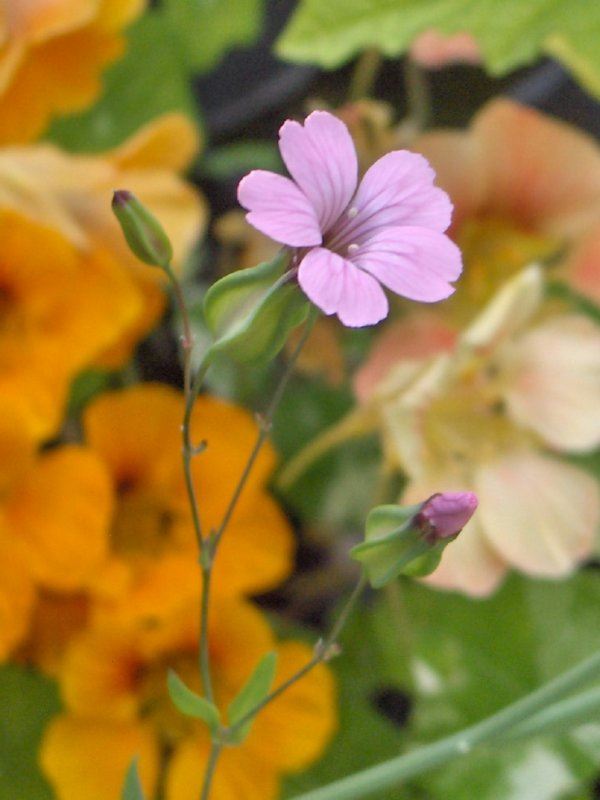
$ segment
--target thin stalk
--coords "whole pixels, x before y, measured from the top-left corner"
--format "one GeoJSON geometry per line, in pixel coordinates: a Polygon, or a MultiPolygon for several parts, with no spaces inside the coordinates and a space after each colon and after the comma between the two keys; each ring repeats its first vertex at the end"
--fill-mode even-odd
{"type": "Polygon", "coordinates": [[[595,718],[597,719],[600,714],[600,687],[596,687],[560,701],[542,710],[530,718],[517,725],[500,738],[502,743],[531,738],[532,736],[559,733],[595,718]]]}
{"type": "Polygon", "coordinates": [[[213,779],[216,768],[223,746],[221,743],[213,743],[210,752],[204,777],[202,791],[200,800],[209,800],[209,797],[213,779]]]}
{"type": "Polygon", "coordinates": [[[224,731],[224,738],[229,737],[254,717],[266,706],[276,699],[322,662],[329,660],[336,654],[337,641],[358,598],[366,586],[366,577],[362,573],[360,578],[350,595],[331,630],[325,639],[316,644],[313,657],[300,669],[270,693],[258,704],[233,725],[224,731]]]}
{"type": "Polygon", "coordinates": [[[349,101],[354,102],[369,96],[380,69],[382,61],[382,56],[380,51],[376,48],[369,48],[361,54],[356,63],[351,79],[348,95],[349,101]]]}
{"type": "MultiPolygon", "coordinates": [[[[270,432],[274,415],[290,378],[300,353],[314,326],[319,312],[315,307],[311,307],[306,325],[300,340],[290,358],[267,409],[261,419],[259,431],[255,443],[218,528],[208,539],[201,539],[201,560],[203,575],[201,601],[200,646],[200,666],[204,688],[207,699],[213,702],[213,697],[208,642],[208,622],[210,610],[210,597],[212,570],[219,544],[226,530],[258,456],[270,432]]],[[[213,743],[204,779],[201,800],[208,800],[215,769],[223,744],[213,743]]],[[[191,411],[185,416],[183,429],[189,431],[191,411]]],[[[192,405],[196,395],[197,379],[191,389],[192,405]]],[[[190,502],[194,502],[194,495],[190,492],[190,502]]]]}
{"type": "Polygon", "coordinates": [[[408,140],[414,138],[429,126],[432,116],[432,102],[430,86],[426,71],[408,56],[404,64],[404,76],[408,110],[406,118],[402,121],[402,128],[408,140]]]}
{"type": "MultiPolygon", "coordinates": [[[[544,686],[483,721],[444,739],[388,761],[310,792],[297,796],[292,800],[358,800],[379,792],[395,788],[402,782],[440,766],[455,758],[467,754],[476,746],[492,740],[500,740],[512,730],[539,713],[548,706],[555,704],[581,685],[600,676],[600,651],[594,655],[544,686]]],[[[573,708],[568,703],[563,705],[563,711],[568,719],[573,708]]]]}
{"type": "Polygon", "coordinates": [[[225,512],[222,521],[215,534],[214,543],[214,554],[229,524],[229,523],[258,456],[270,433],[274,416],[294,369],[300,353],[311,333],[318,316],[318,310],[312,305],[308,319],[301,337],[288,362],[270,403],[266,411],[259,419],[259,432],[252,450],[225,512]]]}

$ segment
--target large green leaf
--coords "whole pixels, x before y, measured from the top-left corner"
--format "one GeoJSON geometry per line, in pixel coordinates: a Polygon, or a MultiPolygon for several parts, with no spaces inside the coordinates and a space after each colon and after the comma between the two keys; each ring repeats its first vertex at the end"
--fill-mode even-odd
{"type": "Polygon", "coordinates": [[[166,18],[177,38],[185,58],[191,69],[202,72],[207,71],[216,65],[226,52],[236,46],[251,44],[257,37],[261,28],[263,13],[263,0],[163,0],[166,18]]]}
{"type": "Polygon", "coordinates": [[[551,53],[562,59],[588,88],[600,94],[600,3],[590,0],[450,0],[303,0],[278,43],[278,54],[290,60],[316,63],[326,68],[337,67],[367,47],[375,47],[389,57],[402,54],[421,31],[433,27],[445,33],[468,31],[475,37],[481,47],[486,66],[492,74],[500,75],[534,60],[544,53],[551,53]]]}
{"type": "Polygon", "coordinates": [[[166,112],[183,111],[194,117],[196,113],[188,67],[181,51],[181,44],[162,12],[148,11],[128,32],[128,48],[124,57],[106,72],[104,91],[98,103],[82,114],[56,120],[47,137],[70,150],[79,151],[93,151],[106,149],[115,146],[145,123],[166,112]]]}
{"type": "Polygon", "coordinates": [[[56,685],[50,680],[31,671],[13,666],[4,666],[0,671],[0,800],[51,800],[53,795],[38,767],[37,756],[43,730],[48,720],[59,711],[60,706],[56,685]]]}
{"type": "MultiPolygon", "coordinates": [[[[600,649],[600,628],[597,623],[600,600],[600,573],[590,570],[563,582],[534,582],[513,576],[493,598],[477,602],[454,594],[433,591],[408,580],[393,586],[355,617],[344,638],[344,653],[336,663],[341,686],[342,730],[332,748],[321,763],[290,784],[288,797],[349,774],[424,743],[434,741],[490,715],[600,649]],[[395,727],[377,714],[371,699],[384,689],[391,699],[397,691],[411,698],[412,710],[407,727],[395,727]]],[[[600,757],[600,720],[559,736],[540,737],[509,746],[482,748],[377,800],[405,800],[412,798],[467,800],[557,800],[571,793],[580,800],[590,796],[586,789],[594,777],[600,757]]]]}

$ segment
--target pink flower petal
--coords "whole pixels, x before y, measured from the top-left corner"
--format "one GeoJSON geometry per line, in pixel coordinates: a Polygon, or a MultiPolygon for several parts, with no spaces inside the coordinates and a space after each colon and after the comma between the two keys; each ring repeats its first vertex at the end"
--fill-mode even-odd
{"type": "Polygon", "coordinates": [[[313,248],[300,263],[298,278],[301,287],[311,301],[326,314],[336,314],[344,325],[351,327],[359,327],[375,324],[388,315],[388,303],[382,288],[375,279],[338,255],[324,248],[313,248]]]}
{"type": "Polygon", "coordinates": [[[367,271],[385,286],[395,293],[413,300],[432,302],[441,300],[452,294],[456,288],[449,283],[458,278],[462,269],[461,250],[444,234],[426,228],[405,226],[386,228],[378,233],[361,247],[352,257],[353,263],[367,271]]]}
{"type": "Polygon", "coordinates": [[[505,397],[510,415],[520,424],[532,429],[554,448],[565,451],[590,451],[600,445],[600,328],[590,319],[581,315],[565,314],[549,320],[524,335],[506,355],[507,376],[505,397]]]}
{"type": "Polygon", "coordinates": [[[480,502],[478,518],[488,540],[494,548],[508,563],[529,574],[552,577],[564,576],[591,552],[600,516],[600,497],[597,484],[594,478],[575,466],[533,451],[525,450],[514,452],[496,461],[481,466],[476,477],[475,486],[480,502]]]}
{"type": "Polygon", "coordinates": [[[352,139],[344,123],[332,114],[324,111],[315,111],[307,117],[303,126],[298,122],[287,120],[280,129],[280,151],[287,168],[314,208],[323,232],[333,225],[347,206],[356,189],[358,168],[356,153],[352,139]]]}
{"type": "Polygon", "coordinates": [[[318,221],[312,206],[305,196],[290,179],[264,170],[256,170],[251,172],[241,180],[238,189],[238,201],[249,212],[245,217],[251,225],[274,240],[292,247],[314,246],[321,243],[322,239],[318,221]]]}
{"type": "Polygon", "coordinates": [[[419,226],[442,232],[447,229],[451,221],[452,205],[446,193],[433,185],[435,173],[425,158],[419,154],[401,150],[386,154],[370,167],[361,181],[353,204],[358,210],[353,228],[356,236],[362,239],[376,228],[384,226],[419,226]]]}

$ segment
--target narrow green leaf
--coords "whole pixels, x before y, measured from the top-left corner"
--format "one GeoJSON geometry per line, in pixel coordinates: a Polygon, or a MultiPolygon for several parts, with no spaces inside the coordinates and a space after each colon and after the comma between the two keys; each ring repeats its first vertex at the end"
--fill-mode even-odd
{"type": "Polygon", "coordinates": [[[549,53],[562,60],[588,89],[600,94],[600,50],[597,45],[600,34],[600,3],[586,0],[441,0],[329,0],[302,0],[279,41],[277,49],[281,56],[293,61],[315,63],[330,69],[337,67],[367,48],[375,47],[388,57],[398,56],[405,52],[417,35],[432,27],[446,35],[464,31],[470,33],[480,45],[484,64],[492,74],[502,75],[549,53]]]}
{"type": "Polygon", "coordinates": [[[210,702],[189,689],[173,670],[169,670],[167,680],[169,693],[172,701],[179,711],[185,715],[201,719],[206,723],[212,733],[214,733],[219,729],[220,723],[220,716],[217,708],[210,702]]]}
{"type": "Polygon", "coordinates": [[[145,798],[138,771],[138,760],[136,756],[132,761],[127,771],[121,797],[121,800],[145,800],[145,798]]]}
{"type": "MultiPolygon", "coordinates": [[[[231,703],[228,709],[229,722],[232,726],[245,717],[256,705],[262,701],[269,692],[275,676],[277,664],[277,653],[269,652],[261,660],[246,683],[231,703]]],[[[239,743],[247,737],[253,722],[253,717],[240,727],[235,736],[235,741],[239,743]]]]}

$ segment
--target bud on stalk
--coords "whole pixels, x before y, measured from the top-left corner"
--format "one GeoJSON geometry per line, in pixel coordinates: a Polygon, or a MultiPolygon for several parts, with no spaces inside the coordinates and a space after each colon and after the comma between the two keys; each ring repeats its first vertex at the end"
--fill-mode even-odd
{"type": "Polygon", "coordinates": [[[140,202],[134,194],[127,190],[118,190],[113,193],[112,209],[119,223],[131,251],[144,263],[169,271],[173,252],[171,242],[161,225],[151,212],[140,202]]]}
{"type": "Polygon", "coordinates": [[[405,507],[388,505],[375,508],[369,513],[366,524],[365,541],[352,549],[351,556],[362,564],[373,588],[380,588],[401,574],[421,577],[434,571],[439,563],[444,549],[457,536],[476,510],[478,503],[476,496],[469,492],[447,493],[436,493],[421,504],[405,507]]]}

